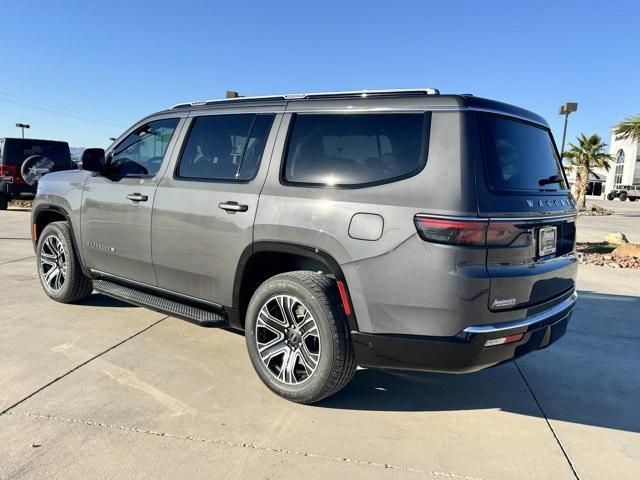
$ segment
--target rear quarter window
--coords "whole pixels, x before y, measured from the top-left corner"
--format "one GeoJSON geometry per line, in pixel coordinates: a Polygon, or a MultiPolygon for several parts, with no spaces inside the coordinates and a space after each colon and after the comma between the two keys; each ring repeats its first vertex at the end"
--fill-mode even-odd
{"type": "Polygon", "coordinates": [[[557,191],[566,189],[562,168],[549,130],[518,120],[487,113],[478,113],[481,142],[487,180],[490,187],[495,190],[516,191],[557,191]]]}
{"type": "Polygon", "coordinates": [[[426,163],[430,118],[430,113],[399,113],[391,114],[295,114],[289,136],[289,141],[282,174],[284,183],[334,187],[357,187],[389,182],[411,176],[420,171],[426,163]]]}

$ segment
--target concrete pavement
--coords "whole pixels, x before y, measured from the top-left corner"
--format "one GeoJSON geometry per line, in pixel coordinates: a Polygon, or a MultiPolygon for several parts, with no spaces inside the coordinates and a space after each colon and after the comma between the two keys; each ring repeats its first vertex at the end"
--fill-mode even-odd
{"type": "Polygon", "coordinates": [[[3,304],[0,320],[0,447],[0,478],[449,478],[460,479],[634,479],[640,471],[640,363],[639,272],[581,266],[579,276],[580,302],[567,334],[560,342],[511,364],[468,375],[455,376],[360,369],[349,387],[316,407],[291,404],[270,393],[257,379],[246,354],[243,337],[230,332],[203,328],[95,294],[81,305],[60,305],[48,299],[40,289],[29,240],[28,212],[0,212],[0,292],[3,304]]]}
{"type": "Polygon", "coordinates": [[[577,240],[581,242],[602,242],[607,233],[622,231],[631,243],[636,243],[640,244],[640,202],[622,202],[618,200],[611,201],[601,200],[593,201],[589,200],[586,206],[596,205],[613,210],[615,214],[608,216],[597,217],[593,216],[581,216],[578,220],[577,240]]]}

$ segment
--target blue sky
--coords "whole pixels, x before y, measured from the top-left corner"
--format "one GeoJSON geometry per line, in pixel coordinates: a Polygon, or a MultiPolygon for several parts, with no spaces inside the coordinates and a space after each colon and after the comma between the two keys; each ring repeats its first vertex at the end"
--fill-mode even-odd
{"type": "Polygon", "coordinates": [[[31,123],[31,136],[68,140],[72,146],[103,146],[138,119],[180,101],[221,97],[230,88],[249,95],[289,92],[433,86],[444,92],[470,93],[516,104],[547,117],[559,143],[563,119],[557,113],[558,106],[566,101],[579,101],[579,111],[570,117],[568,139],[573,139],[579,132],[602,134],[608,144],[611,127],[625,116],[640,112],[640,4],[636,1],[565,1],[543,2],[507,1],[329,1],[323,2],[213,1],[34,1],[3,2],[0,35],[2,57],[0,79],[0,137],[19,135],[15,122],[31,123]]]}

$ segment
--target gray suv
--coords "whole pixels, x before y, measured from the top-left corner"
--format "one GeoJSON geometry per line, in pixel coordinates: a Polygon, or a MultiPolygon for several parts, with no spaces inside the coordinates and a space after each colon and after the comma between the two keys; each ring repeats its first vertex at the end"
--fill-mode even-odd
{"type": "Polygon", "coordinates": [[[106,150],[90,149],[83,154],[82,170],[47,174],[41,181],[31,217],[40,279],[47,296],[61,302],[78,302],[94,291],[206,326],[244,330],[251,363],[264,383],[277,394],[295,402],[314,403],[340,390],[353,376],[357,366],[462,373],[494,366],[553,343],[564,334],[576,300],[575,208],[549,127],[540,116],[518,107],[469,95],[442,95],[433,89],[302,94],[182,103],[137,122],[106,150]]]}

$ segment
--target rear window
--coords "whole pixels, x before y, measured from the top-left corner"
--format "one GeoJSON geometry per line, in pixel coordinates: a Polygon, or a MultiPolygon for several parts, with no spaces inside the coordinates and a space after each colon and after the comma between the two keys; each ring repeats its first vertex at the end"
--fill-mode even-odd
{"type": "Polygon", "coordinates": [[[71,161],[69,147],[67,143],[63,142],[59,142],[25,139],[6,139],[4,145],[2,159],[4,164],[11,165],[21,165],[24,160],[33,155],[43,155],[52,160],[56,166],[69,166],[71,161]]]}
{"type": "Polygon", "coordinates": [[[497,190],[535,191],[562,190],[566,188],[561,166],[549,131],[531,124],[491,114],[478,114],[480,126],[481,139],[488,182],[491,188],[497,190]]]}
{"type": "Polygon", "coordinates": [[[290,183],[325,186],[363,186],[391,181],[413,175],[422,169],[426,161],[426,147],[428,143],[428,127],[430,115],[421,113],[411,114],[299,114],[294,117],[283,173],[284,180],[290,183]]]}

